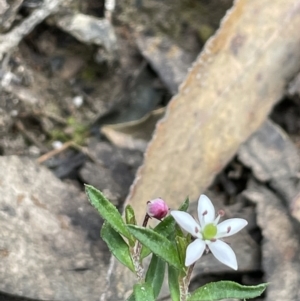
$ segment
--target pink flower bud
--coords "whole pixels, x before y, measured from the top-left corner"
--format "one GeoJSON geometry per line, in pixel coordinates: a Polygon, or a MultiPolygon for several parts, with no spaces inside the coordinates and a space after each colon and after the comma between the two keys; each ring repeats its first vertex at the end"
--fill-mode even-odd
{"type": "Polygon", "coordinates": [[[151,217],[153,217],[159,220],[160,220],[165,217],[168,213],[169,209],[165,201],[160,198],[158,198],[147,202],[147,214],[151,217]]]}

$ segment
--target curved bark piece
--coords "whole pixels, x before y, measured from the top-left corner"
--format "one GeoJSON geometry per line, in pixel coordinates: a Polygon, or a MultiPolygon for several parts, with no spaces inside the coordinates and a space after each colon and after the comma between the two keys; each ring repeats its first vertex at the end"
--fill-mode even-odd
{"type": "Polygon", "coordinates": [[[288,80],[292,78],[300,68],[300,37],[298,29],[300,25],[300,0],[277,1],[263,0],[239,0],[225,18],[219,31],[207,44],[190,71],[178,94],[170,102],[164,119],[157,125],[153,139],[150,143],[145,155],[145,161],[138,173],[127,200],[135,209],[140,220],[144,214],[146,200],[159,196],[164,198],[171,208],[176,208],[188,194],[193,201],[209,185],[214,177],[226,164],[236,152],[240,144],[246,140],[263,123],[275,102],[280,99],[288,80]]]}

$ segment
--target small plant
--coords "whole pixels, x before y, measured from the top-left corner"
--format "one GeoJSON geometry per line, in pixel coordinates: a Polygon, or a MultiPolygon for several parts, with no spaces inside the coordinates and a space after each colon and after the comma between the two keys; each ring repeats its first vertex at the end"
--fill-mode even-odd
{"type": "Polygon", "coordinates": [[[86,192],[91,203],[98,211],[101,216],[105,221],[102,227],[101,236],[114,256],[133,273],[135,273],[137,281],[133,288],[133,292],[127,301],[152,301],[156,300],[160,292],[165,276],[165,270],[168,269],[168,283],[171,297],[173,301],[210,301],[230,298],[247,299],[260,296],[266,288],[267,284],[262,284],[255,286],[244,286],[231,281],[222,281],[209,283],[197,289],[191,293],[188,289],[195,262],[200,259],[204,252],[210,252],[222,263],[236,270],[238,266],[234,251],[221,239],[235,234],[247,225],[247,221],[240,218],[229,219],[219,223],[220,218],[225,214],[221,210],[216,217],[215,208],[207,196],[201,195],[198,202],[198,213],[199,223],[190,215],[186,212],[189,206],[188,198],[177,210],[170,210],[165,202],[160,198],[152,200],[147,203],[144,221],[142,226],[138,226],[133,208],[129,205],[125,208],[124,220],[114,205],[109,202],[102,193],[90,185],[86,185],[86,192]],[[146,227],[150,218],[157,218],[161,222],[153,229],[146,227]],[[144,268],[143,261],[148,255],[152,255],[147,272],[144,268]],[[182,229],[188,233],[183,232],[182,229]]]}

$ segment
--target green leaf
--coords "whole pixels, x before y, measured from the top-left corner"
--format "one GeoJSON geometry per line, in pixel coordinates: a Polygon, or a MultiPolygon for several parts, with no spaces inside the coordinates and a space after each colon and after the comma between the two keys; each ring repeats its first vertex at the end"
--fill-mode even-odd
{"type": "Polygon", "coordinates": [[[141,259],[143,259],[150,255],[151,253],[150,249],[144,246],[142,246],[141,255],[140,254],[141,259]]]}
{"type": "Polygon", "coordinates": [[[254,298],[259,296],[263,293],[266,288],[268,284],[266,283],[254,286],[246,286],[230,281],[221,281],[217,282],[213,282],[205,285],[199,288],[192,293],[188,299],[188,301],[211,301],[225,299],[229,298],[244,299],[254,298]]]}
{"type": "Polygon", "coordinates": [[[123,220],[121,215],[113,204],[98,190],[92,186],[90,185],[85,185],[86,192],[90,202],[96,208],[103,219],[105,220],[119,233],[130,240],[132,240],[132,238],[123,220]]]}
{"type": "Polygon", "coordinates": [[[127,205],[125,208],[125,219],[127,224],[131,224],[135,225],[137,224],[135,216],[135,213],[131,205],[127,205]]]}
{"type": "Polygon", "coordinates": [[[153,295],[153,291],[151,286],[147,283],[139,283],[134,285],[134,292],[135,300],[140,301],[155,301],[155,299],[153,295]]]}
{"type": "MultiPolygon", "coordinates": [[[[168,217],[167,217],[156,226],[153,230],[158,233],[166,237],[170,235],[174,231],[176,223],[174,219],[170,214],[168,217]]],[[[142,259],[146,257],[151,253],[150,249],[143,246],[141,253],[141,257],[142,259]]]]}
{"type": "Polygon", "coordinates": [[[183,266],[185,262],[186,253],[187,243],[186,238],[181,237],[177,236],[176,235],[175,241],[176,239],[176,245],[180,259],[180,260],[183,266]]]}
{"type": "Polygon", "coordinates": [[[101,232],[101,236],[108,246],[109,249],[112,253],[121,263],[127,267],[133,272],[135,272],[134,266],[132,261],[130,252],[129,248],[127,244],[119,233],[114,230],[111,225],[106,222],[105,222],[102,227],[101,232]]]}
{"type": "Polygon", "coordinates": [[[178,210],[181,211],[185,211],[186,212],[188,210],[189,206],[189,197],[187,197],[183,204],[180,206],[178,210]]]}
{"type": "Polygon", "coordinates": [[[181,265],[177,251],[176,247],[170,242],[167,238],[151,229],[136,226],[132,225],[128,225],[128,228],[131,234],[144,245],[148,248],[155,254],[171,265],[180,270],[184,269],[181,265]]]}
{"type": "Polygon", "coordinates": [[[168,266],[168,283],[171,297],[172,301],[180,301],[180,296],[179,279],[179,271],[171,266],[169,264],[168,266]]]}
{"type": "Polygon", "coordinates": [[[149,267],[146,274],[145,280],[153,289],[154,298],[157,298],[160,292],[163,283],[165,271],[165,262],[153,253],[149,267]]]}
{"type": "Polygon", "coordinates": [[[176,223],[174,219],[171,215],[169,215],[157,225],[154,229],[154,231],[163,235],[163,236],[167,236],[172,232],[174,231],[174,227],[176,223]]]}

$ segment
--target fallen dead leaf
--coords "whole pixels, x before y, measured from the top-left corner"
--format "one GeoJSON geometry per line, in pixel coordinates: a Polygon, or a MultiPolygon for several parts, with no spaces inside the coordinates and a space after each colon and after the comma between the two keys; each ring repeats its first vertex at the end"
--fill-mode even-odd
{"type": "Polygon", "coordinates": [[[144,164],[138,173],[127,200],[137,211],[139,219],[143,217],[145,201],[159,195],[165,198],[172,208],[176,208],[188,194],[193,201],[207,187],[214,177],[234,155],[240,145],[262,124],[272,107],[282,95],[288,78],[292,78],[300,67],[300,36],[296,29],[300,22],[300,1],[292,0],[283,2],[264,0],[239,0],[227,15],[215,37],[210,40],[197,60],[177,95],[173,98],[168,107],[165,118],[158,124],[153,138],[146,152],[144,164]],[[184,164],[174,164],[174,162],[184,162],[184,164]]]}
{"type": "Polygon", "coordinates": [[[101,128],[101,133],[105,135],[107,139],[115,145],[119,147],[138,150],[145,151],[145,150],[154,130],[156,123],[163,115],[166,109],[162,108],[149,113],[139,120],[122,123],[111,125],[106,125],[101,128]]]}

